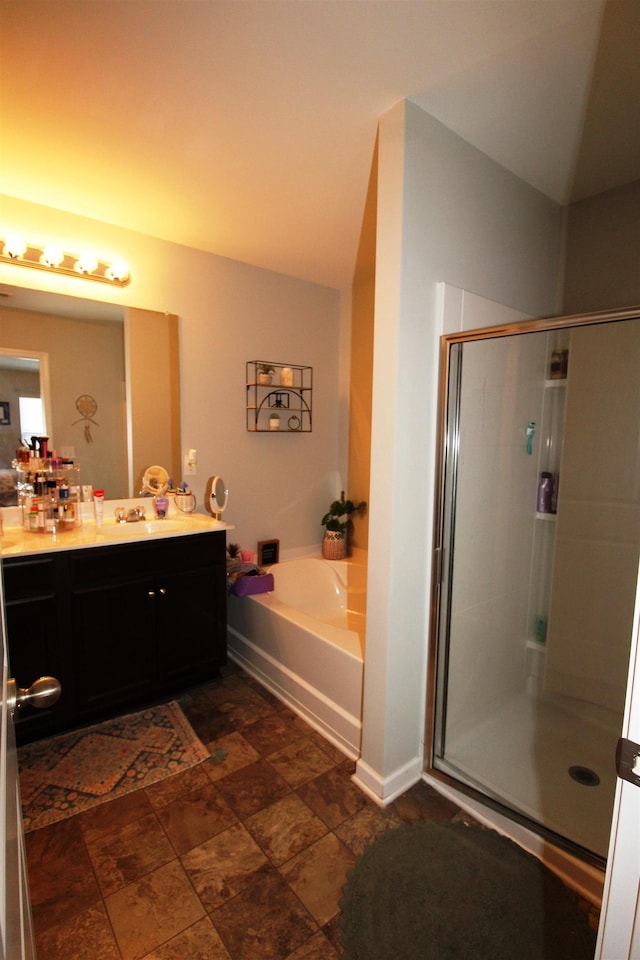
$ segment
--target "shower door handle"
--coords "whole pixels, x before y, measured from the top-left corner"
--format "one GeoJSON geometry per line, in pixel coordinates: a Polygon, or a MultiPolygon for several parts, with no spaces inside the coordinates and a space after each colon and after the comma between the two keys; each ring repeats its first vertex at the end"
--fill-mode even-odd
{"type": "Polygon", "coordinates": [[[620,738],[617,745],[616,754],[616,770],[619,777],[635,785],[640,787],[640,744],[634,742],[625,738],[620,738]]]}

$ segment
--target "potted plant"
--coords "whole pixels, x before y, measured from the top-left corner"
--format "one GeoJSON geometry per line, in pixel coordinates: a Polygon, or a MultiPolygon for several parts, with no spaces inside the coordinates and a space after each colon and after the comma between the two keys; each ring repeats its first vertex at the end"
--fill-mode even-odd
{"type": "Polygon", "coordinates": [[[344,491],[341,491],[340,499],[332,502],[329,509],[322,519],[321,524],[326,527],[322,545],[322,556],[327,559],[343,559],[346,555],[348,525],[354,513],[363,511],[367,504],[363,501],[356,505],[351,499],[345,499],[344,491]]]}
{"type": "Polygon", "coordinates": [[[272,376],[276,369],[271,364],[265,363],[258,363],[256,368],[257,370],[259,384],[268,385],[272,383],[272,376]]]}

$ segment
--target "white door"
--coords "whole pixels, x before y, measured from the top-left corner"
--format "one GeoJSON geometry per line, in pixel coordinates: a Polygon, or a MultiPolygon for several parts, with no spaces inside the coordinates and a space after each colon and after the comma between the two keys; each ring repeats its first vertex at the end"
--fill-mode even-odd
{"type": "Polygon", "coordinates": [[[35,960],[35,952],[24,850],[24,843],[13,717],[8,703],[13,693],[8,692],[9,682],[8,659],[5,640],[6,632],[4,609],[4,592],[0,564],[0,651],[2,655],[2,689],[0,743],[0,960],[35,960]]]}
{"type": "MultiPolygon", "coordinates": [[[[600,925],[596,953],[597,960],[640,960],[640,786],[619,778],[617,784],[600,925]]],[[[636,598],[634,635],[632,639],[626,702],[622,736],[633,743],[640,744],[640,580],[639,576],[636,598]]],[[[640,760],[636,760],[635,771],[640,776],[640,760]]]]}

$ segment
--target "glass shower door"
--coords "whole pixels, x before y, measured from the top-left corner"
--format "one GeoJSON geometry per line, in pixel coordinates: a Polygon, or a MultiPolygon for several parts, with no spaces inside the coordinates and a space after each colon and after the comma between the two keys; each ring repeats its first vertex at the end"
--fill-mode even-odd
{"type": "Polygon", "coordinates": [[[441,547],[442,565],[434,699],[433,770],[469,789],[587,859],[602,861],[606,856],[615,783],[615,747],[621,726],[640,539],[640,493],[637,468],[640,448],[639,320],[562,329],[556,324],[545,330],[508,335],[489,332],[452,343],[449,349],[441,547]],[[537,501],[541,475],[550,473],[555,495],[544,503],[537,501]],[[568,376],[558,376],[552,360],[562,351],[568,351],[568,376]]]}

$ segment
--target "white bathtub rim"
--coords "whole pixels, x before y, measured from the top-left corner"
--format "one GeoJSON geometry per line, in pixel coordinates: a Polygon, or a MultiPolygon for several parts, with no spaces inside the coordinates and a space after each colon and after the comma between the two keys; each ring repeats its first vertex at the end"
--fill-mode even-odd
{"type": "MultiPolygon", "coordinates": [[[[316,554],[300,556],[265,567],[267,571],[273,573],[275,581],[275,591],[253,595],[252,599],[291,619],[320,638],[328,634],[329,641],[363,658],[366,635],[366,563],[362,557],[339,560],[330,560],[316,554]],[[294,568],[309,561],[322,566],[323,574],[329,569],[335,581],[335,592],[327,605],[316,610],[307,610],[281,597],[278,591],[278,569],[290,565],[294,568]],[[357,569],[362,579],[357,586],[348,583],[350,569],[357,569]],[[344,629],[346,643],[341,643],[339,632],[344,629]],[[345,623],[338,625],[334,620],[343,618],[345,623]],[[354,599],[356,609],[352,609],[354,599]],[[358,608],[361,601],[362,611],[358,608]],[[359,638],[356,644],[355,637],[359,638]]],[[[290,590],[290,586],[284,589],[285,596],[290,590]]],[[[366,551],[358,551],[366,557],[366,551]]]]}

